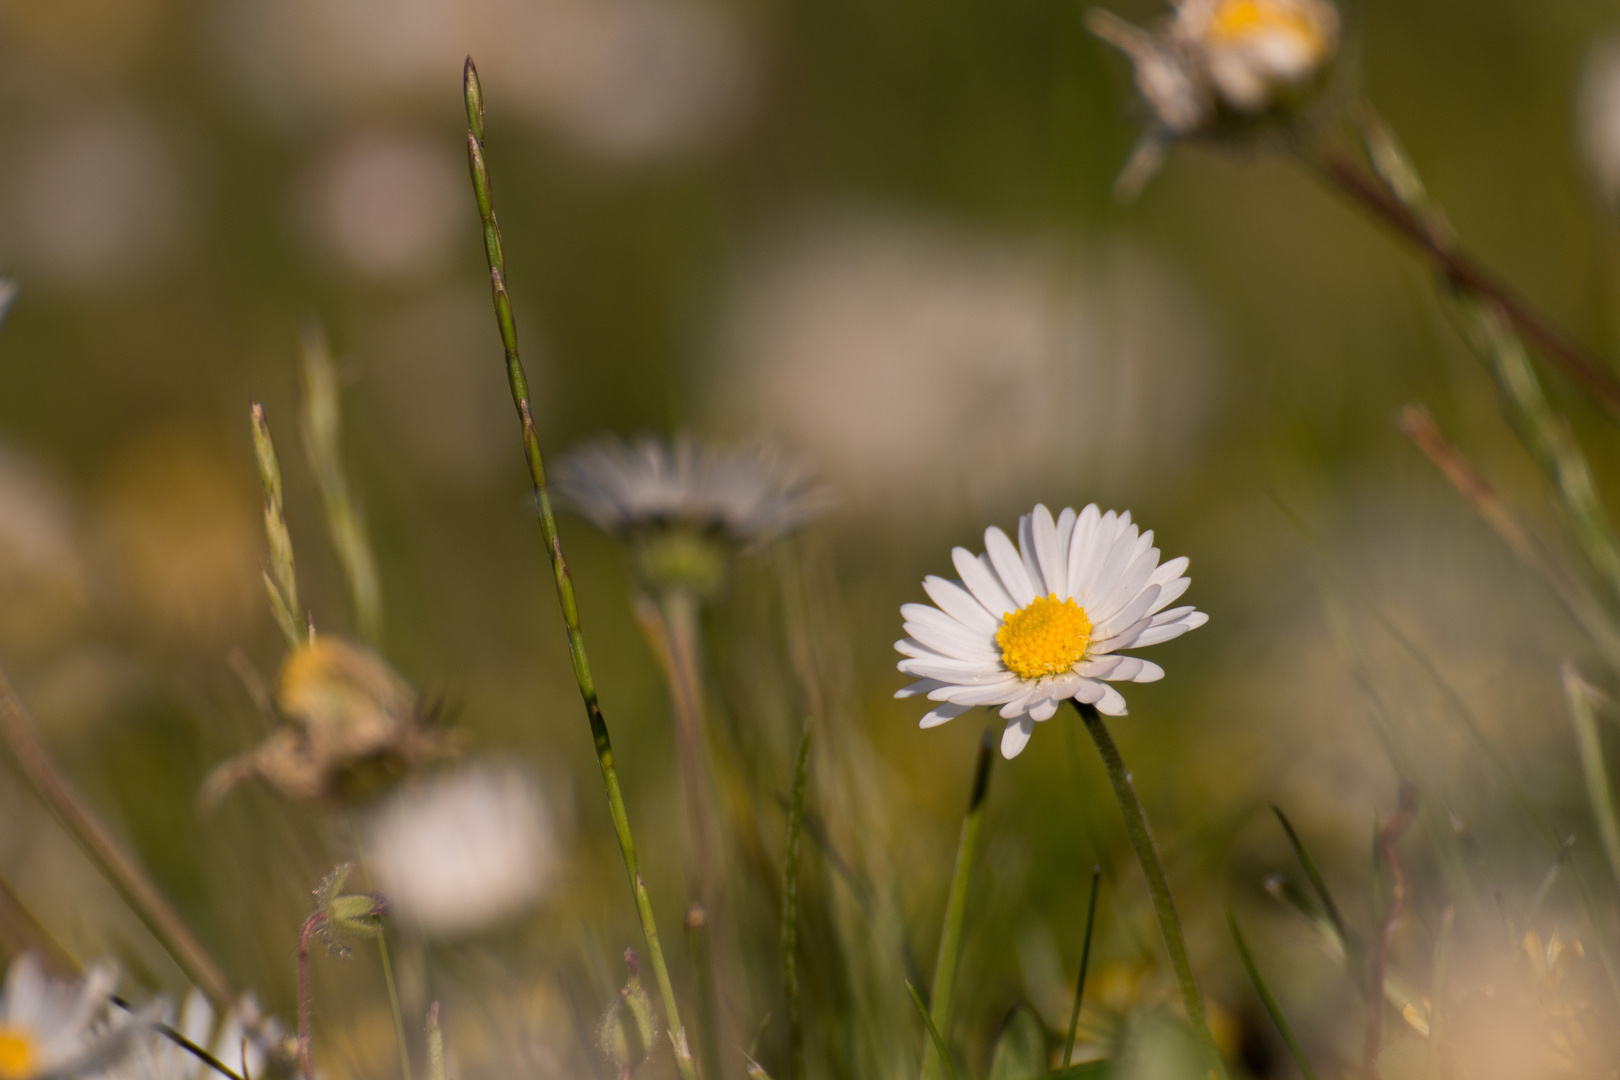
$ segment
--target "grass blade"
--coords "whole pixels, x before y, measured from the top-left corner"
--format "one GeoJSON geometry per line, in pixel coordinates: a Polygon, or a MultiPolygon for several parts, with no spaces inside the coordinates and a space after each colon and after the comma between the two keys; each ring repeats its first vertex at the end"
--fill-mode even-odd
{"type": "MultiPolygon", "coordinates": [[[[993,756],[993,738],[988,730],[981,740],[972,791],[962,827],[933,981],[931,999],[931,1029],[949,1030],[958,955],[964,925],[968,888],[975,859],[993,756]]],[[[937,1080],[938,1068],[933,1045],[924,1047],[923,1080],[937,1080]]]]}
{"type": "Polygon", "coordinates": [[[1099,865],[1094,867],[1086,920],[1082,954],[1075,993],[1062,1062],[1062,1070],[1067,1072],[1071,1063],[1081,1009],[1094,929],[1094,921],[1099,891],[1101,870],[1099,865]]]}
{"type": "Polygon", "coordinates": [[[941,1035],[931,1016],[928,1008],[923,1002],[914,985],[907,979],[905,985],[926,1027],[932,1047],[942,1065],[948,1080],[958,1080],[952,1063],[941,1035]]]}
{"type": "Polygon", "coordinates": [[[1275,804],[1269,805],[1282,827],[1318,901],[1352,964],[1359,969],[1360,961],[1360,944],[1350,930],[1314,860],[1285,813],[1275,804]]]}
{"type": "Polygon", "coordinates": [[[1303,1050],[1281,1010],[1259,972],[1233,913],[1228,908],[1227,915],[1229,927],[1244,967],[1263,1005],[1288,1047],[1305,1080],[1317,1080],[1303,1050]]]}
{"type": "Polygon", "coordinates": [[[800,841],[803,831],[804,809],[809,773],[812,721],[807,717],[798,751],[788,817],[788,830],[784,864],[783,918],[781,932],[782,957],[790,1058],[790,1075],[793,1080],[804,1080],[804,1051],[796,948],[799,853],[800,841]]]}

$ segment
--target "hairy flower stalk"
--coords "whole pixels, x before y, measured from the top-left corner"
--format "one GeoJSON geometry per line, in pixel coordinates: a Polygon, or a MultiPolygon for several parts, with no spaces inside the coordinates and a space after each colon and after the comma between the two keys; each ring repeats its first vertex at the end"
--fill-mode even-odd
{"type": "Polygon", "coordinates": [[[683,1080],[695,1080],[697,1075],[661,946],[650,898],[640,873],[634,841],[617,774],[608,729],[599,704],[584,643],[572,579],[563,552],[546,479],[545,466],[535,427],[507,289],[499,226],[494,213],[483,153],[483,98],[475,66],[469,56],[464,69],[464,93],[469,129],[467,140],[470,173],[482,225],[496,318],[504,349],[508,379],[521,430],[523,446],[532,481],[539,519],[553,570],[576,679],[585,706],[617,836],[640,917],[650,960],[665,1011],[677,1068],[683,1080]]]}

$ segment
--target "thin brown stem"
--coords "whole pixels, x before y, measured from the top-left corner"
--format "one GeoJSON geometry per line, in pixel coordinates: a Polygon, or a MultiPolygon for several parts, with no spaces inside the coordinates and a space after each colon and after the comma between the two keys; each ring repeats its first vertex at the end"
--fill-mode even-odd
{"type": "Polygon", "coordinates": [[[223,1011],[231,1006],[237,998],[222,970],[137,860],[126,849],[55,766],[33,722],[5,676],[0,671],[0,735],[40,798],[94,861],[134,911],[185,972],[223,1011]]]}
{"type": "Polygon", "coordinates": [[[1361,1073],[1362,1080],[1378,1080],[1377,1064],[1382,1041],[1382,1023],[1385,1006],[1384,986],[1393,936],[1405,911],[1408,894],[1407,882],[1397,847],[1398,840],[1415,819],[1418,805],[1418,787],[1408,782],[1401,785],[1396,811],[1378,830],[1376,848],[1379,859],[1388,866],[1391,880],[1390,897],[1380,928],[1374,952],[1372,976],[1367,991],[1367,1025],[1361,1073]]]}
{"type": "Polygon", "coordinates": [[[1313,163],[1320,174],[1343,194],[1376,217],[1425,256],[1451,285],[1474,294],[1499,311],[1523,339],[1533,345],[1554,367],[1586,389],[1613,416],[1620,420],[1620,383],[1604,361],[1467,252],[1460,249],[1450,237],[1405,204],[1363,166],[1345,153],[1329,151],[1313,163]]]}
{"type": "Polygon", "coordinates": [[[313,1080],[313,1071],[311,1059],[311,1008],[312,1000],[310,988],[309,961],[309,939],[328,917],[324,910],[318,910],[307,918],[301,930],[297,955],[297,1046],[299,1062],[304,1080],[313,1080]]]}

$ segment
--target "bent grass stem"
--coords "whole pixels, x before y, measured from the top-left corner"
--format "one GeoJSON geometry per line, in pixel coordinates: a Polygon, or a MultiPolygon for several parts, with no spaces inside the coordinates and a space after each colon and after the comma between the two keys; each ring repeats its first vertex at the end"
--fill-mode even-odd
{"type": "MultiPolygon", "coordinates": [[[[923,1080],[938,1080],[944,1052],[944,1035],[949,1029],[958,955],[964,925],[967,895],[983,819],[983,811],[993,758],[993,738],[987,731],[981,740],[971,796],[962,827],[931,992],[931,1013],[924,1015],[929,1021],[930,1037],[924,1048],[923,1080]]],[[[947,1059],[943,1064],[948,1072],[951,1066],[947,1059]]]]}
{"type": "Polygon", "coordinates": [[[469,129],[467,137],[469,169],[482,226],[495,315],[502,342],[509,385],[520,426],[523,449],[531,477],[538,515],[553,573],[569,645],[570,658],[586,712],[609,803],[610,813],[632,890],[668,1026],[678,1072],[683,1080],[697,1080],[697,1073],[663,953],[648,891],[640,871],[636,849],[617,773],[608,728],[601,709],[584,644],[573,580],[565,559],[548,489],[543,457],[533,419],[525,373],[520,358],[505,269],[499,226],[494,212],[484,154],[483,97],[476,69],[469,56],[464,67],[464,95],[469,129]]]}
{"type": "Polygon", "coordinates": [[[1127,831],[1147,881],[1154,908],[1177,981],[1185,1010],[1205,1058],[1209,1075],[1219,1080],[1227,1080],[1224,1065],[1210,1029],[1192,971],[1178,915],[1143,810],[1123,761],[1103,719],[1094,706],[1074,701],[1074,705],[1099,751],[1124,817],[1127,831]]]}

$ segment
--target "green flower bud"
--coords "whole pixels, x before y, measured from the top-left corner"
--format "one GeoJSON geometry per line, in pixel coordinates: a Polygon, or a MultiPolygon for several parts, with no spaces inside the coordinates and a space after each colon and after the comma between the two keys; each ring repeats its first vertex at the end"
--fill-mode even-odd
{"type": "Polygon", "coordinates": [[[597,1041],[604,1056],[618,1067],[620,1077],[627,1077],[650,1053],[658,1033],[659,1023],[650,998],[640,981],[638,960],[633,949],[627,949],[625,956],[629,974],[625,987],[620,990],[618,998],[607,1010],[598,1026],[597,1041]]]}

